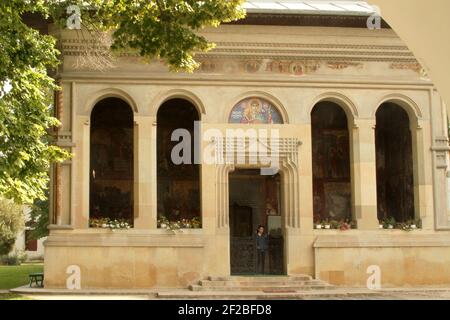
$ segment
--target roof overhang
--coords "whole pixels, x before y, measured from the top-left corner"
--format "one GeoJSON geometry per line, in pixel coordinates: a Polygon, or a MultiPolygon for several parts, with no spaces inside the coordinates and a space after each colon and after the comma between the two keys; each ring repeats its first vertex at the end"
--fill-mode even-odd
{"type": "Polygon", "coordinates": [[[365,1],[337,0],[306,0],[302,1],[296,0],[249,0],[245,2],[244,7],[248,13],[271,14],[287,14],[291,15],[295,14],[306,15],[338,15],[361,16],[370,16],[378,12],[375,6],[370,5],[365,1]]]}

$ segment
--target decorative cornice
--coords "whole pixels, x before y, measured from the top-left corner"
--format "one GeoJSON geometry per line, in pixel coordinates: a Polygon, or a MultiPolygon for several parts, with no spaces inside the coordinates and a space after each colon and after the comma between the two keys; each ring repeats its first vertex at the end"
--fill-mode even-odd
{"type": "MultiPolygon", "coordinates": [[[[195,57],[202,58],[259,59],[286,60],[296,60],[303,61],[307,59],[325,61],[329,60],[333,61],[340,60],[348,62],[368,62],[373,61],[378,62],[409,63],[413,64],[417,62],[412,53],[404,46],[370,45],[329,44],[305,43],[259,43],[255,42],[251,43],[241,42],[216,42],[217,47],[208,53],[198,53],[195,57]]],[[[60,43],[60,48],[64,56],[77,56],[96,55],[96,50],[99,52],[105,52],[105,46],[97,45],[94,39],[62,39],[60,43]]],[[[131,52],[121,52],[117,57],[140,57],[137,52],[129,51],[131,52]]]]}

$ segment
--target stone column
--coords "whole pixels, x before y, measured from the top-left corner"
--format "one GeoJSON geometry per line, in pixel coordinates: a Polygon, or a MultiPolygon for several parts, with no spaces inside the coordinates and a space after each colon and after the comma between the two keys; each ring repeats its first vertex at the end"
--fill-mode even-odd
{"type": "Polygon", "coordinates": [[[147,116],[135,116],[134,119],[134,205],[134,229],[149,229],[156,228],[156,190],[152,182],[157,180],[154,174],[156,171],[156,136],[152,137],[157,133],[153,126],[154,118],[147,116]]]}
{"type": "Polygon", "coordinates": [[[434,90],[430,90],[430,96],[431,128],[428,128],[426,121],[419,121],[419,126],[422,130],[417,130],[416,139],[418,144],[417,151],[417,166],[419,179],[415,180],[415,186],[418,192],[416,208],[416,215],[419,215],[422,221],[422,229],[450,230],[450,218],[449,214],[447,177],[449,168],[449,144],[447,122],[447,108],[438,93],[434,90]],[[430,147],[428,143],[430,134],[432,143],[430,147]],[[431,149],[432,152],[426,152],[431,149]]]}
{"type": "Polygon", "coordinates": [[[352,205],[353,214],[357,221],[358,229],[365,230],[378,228],[377,210],[377,193],[376,170],[375,130],[375,119],[359,119],[355,121],[354,126],[350,129],[351,169],[352,205]]]}

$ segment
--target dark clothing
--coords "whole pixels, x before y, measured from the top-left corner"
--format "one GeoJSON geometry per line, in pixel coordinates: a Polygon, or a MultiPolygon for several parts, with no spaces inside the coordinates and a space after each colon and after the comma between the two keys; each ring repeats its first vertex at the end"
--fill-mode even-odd
{"type": "Polygon", "coordinates": [[[265,260],[265,256],[266,252],[268,249],[268,235],[266,234],[259,235],[257,232],[255,240],[256,238],[257,259],[257,273],[259,273],[264,274],[265,260]]]}
{"type": "Polygon", "coordinates": [[[265,255],[266,251],[258,250],[257,251],[257,273],[264,274],[265,260],[265,255]]]}
{"type": "Polygon", "coordinates": [[[256,237],[256,246],[257,250],[266,251],[268,248],[268,236],[265,234],[264,234],[260,236],[257,232],[256,237]]]}

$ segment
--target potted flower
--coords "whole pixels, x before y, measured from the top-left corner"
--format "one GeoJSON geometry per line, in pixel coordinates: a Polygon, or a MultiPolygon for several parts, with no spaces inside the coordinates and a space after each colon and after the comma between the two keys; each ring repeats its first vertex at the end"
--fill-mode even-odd
{"type": "Polygon", "coordinates": [[[125,219],[121,219],[101,218],[91,218],[89,221],[89,226],[92,228],[98,228],[109,229],[113,231],[120,229],[130,229],[131,227],[131,223],[125,219]]]}
{"type": "Polygon", "coordinates": [[[394,227],[396,224],[395,218],[393,217],[388,217],[383,220],[383,225],[384,229],[394,229],[394,227]]]}
{"type": "Polygon", "coordinates": [[[315,225],[315,229],[323,229],[323,225],[321,221],[319,220],[317,220],[315,224],[313,225],[315,225]]]}

